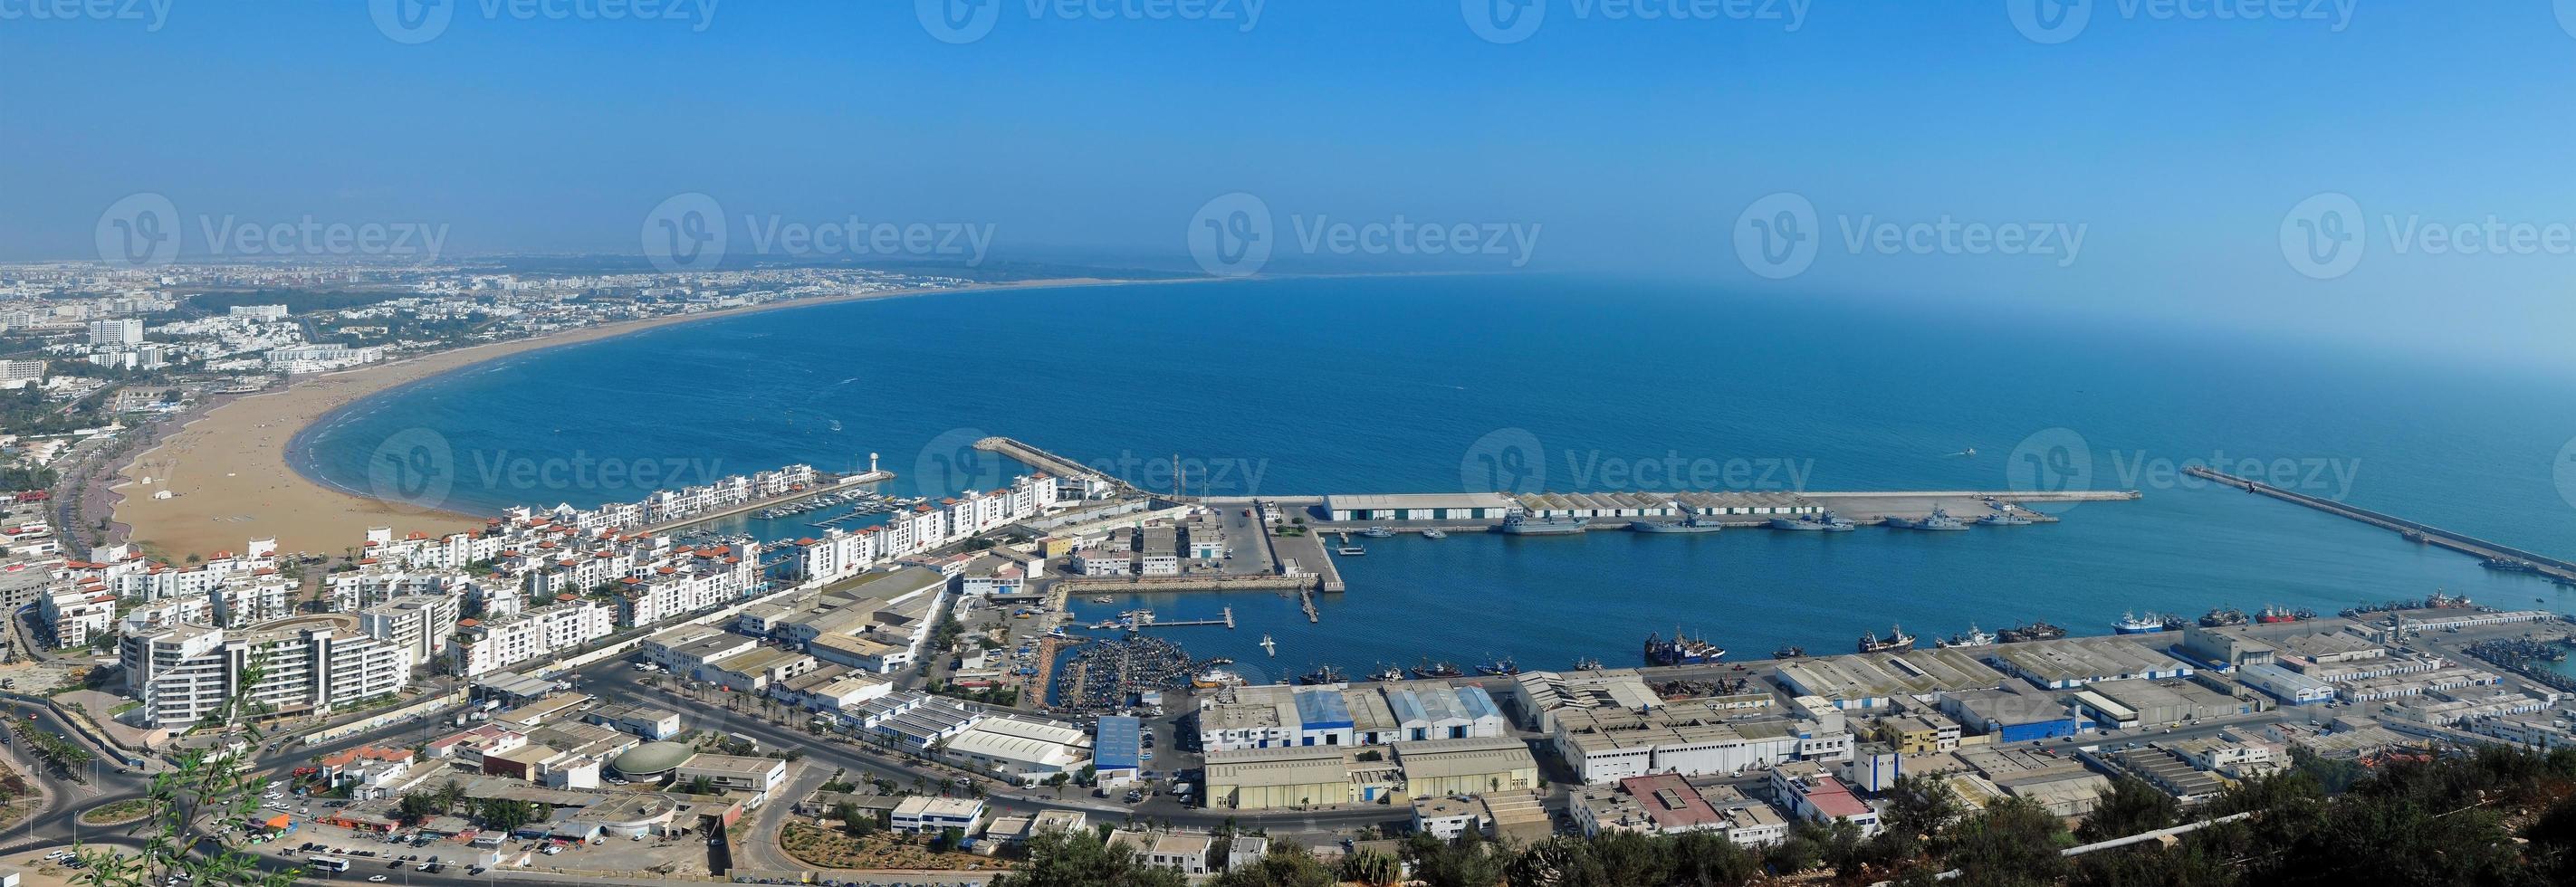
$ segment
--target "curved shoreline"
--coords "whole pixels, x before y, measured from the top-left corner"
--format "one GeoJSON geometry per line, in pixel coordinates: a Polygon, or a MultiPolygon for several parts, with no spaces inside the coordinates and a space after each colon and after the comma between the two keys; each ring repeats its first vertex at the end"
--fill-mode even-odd
{"type": "Polygon", "coordinates": [[[1205,281],[1194,277],[1157,281],[1071,278],[996,284],[896,290],[788,300],[734,309],[624,321],[529,338],[451,349],[358,368],[290,380],[285,389],[237,397],[191,419],[117,469],[111,522],[129,528],[125,538],[166,560],[236,548],[250,538],[276,538],[281,552],[335,553],[355,546],[368,526],[393,526],[397,531],[444,533],[480,527],[483,518],[443,508],[383,500],[309,473],[298,456],[308,454],[314,433],[359,407],[457,371],[524,354],[620,337],[673,325],[834,304],[971,291],[1063,288],[1205,281]],[[155,498],[140,486],[147,477],[153,490],[171,493],[171,498],[155,498]]]}

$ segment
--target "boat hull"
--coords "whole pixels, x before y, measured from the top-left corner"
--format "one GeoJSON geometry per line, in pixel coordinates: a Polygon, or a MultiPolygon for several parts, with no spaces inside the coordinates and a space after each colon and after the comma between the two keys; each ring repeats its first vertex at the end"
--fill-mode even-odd
{"type": "Polygon", "coordinates": [[[1657,534],[1687,534],[1719,532],[1722,528],[1719,524],[1691,524],[1638,521],[1629,524],[1628,528],[1634,532],[1657,534]]]}

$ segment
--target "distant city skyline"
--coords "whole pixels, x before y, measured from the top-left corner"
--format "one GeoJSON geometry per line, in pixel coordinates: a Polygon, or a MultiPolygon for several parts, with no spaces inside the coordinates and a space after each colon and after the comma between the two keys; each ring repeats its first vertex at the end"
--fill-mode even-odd
{"type": "Polygon", "coordinates": [[[553,254],[887,263],[1068,263],[1214,274],[1441,271],[1600,273],[1696,281],[1742,294],[1951,302],[2008,317],[2044,310],[2251,330],[2514,365],[2576,369],[2557,344],[2576,247],[2576,188],[2557,163],[2567,124],[2537,114],[2576,74],[2576,38],[2551,3],[2449,8],[2326,2],[2219,6],[2007,0],[1919,7],[1838,3],[1263,3],[499,4],[395,1],[329,7],[132,4],[60,19],[29,5],[0,20],[0,144],[20,159],[0,180],[0,261],[553,254]]]}

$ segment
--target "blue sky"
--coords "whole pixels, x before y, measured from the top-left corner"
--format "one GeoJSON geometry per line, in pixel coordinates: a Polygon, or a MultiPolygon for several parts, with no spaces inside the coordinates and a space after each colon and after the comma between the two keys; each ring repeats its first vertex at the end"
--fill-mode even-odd
{"type": "Polygon", "coordinates": [[[2549,3],[2082,3],[2083,27],[2049,44],[2016,27],[2012,1],[1542,0],[1537,29],[1507,44],[1479,37],[1474,2],[1307,2],[1215,2],[1225,21],[1145,17],[1194,5],[1102,0],[1081,7],[989,0],[990,30],[963,44],[938,40],[910,0],[679,4],[680,21],[603,20],[599,3],[450,0],[434,34],[379,27],[370,6],[435,12],[412,1],[228,3],[133,0],[138,17],[61,20],[35,13],[47,0],[4,0],[0,14],[0,259],[88,258],[105,208],[138,191],[168,196],[196,237],[211,223],[317,220],[442,225],[447,252],[637,252],[641,222],[672,194],[704,193],[722,204],[741,251],[764,222],[990,225],[994,256],[1192,265],[1187,233],[1211,198],[1246,191],[1274,218],[1275,271],[1356,268],[1619,272],[1793,296],[1943,300],[2020,312],[2099,312],[2159,323],[2206,323],[2559,366],[2576,251],[2551,239],[2576,221],[2566,96],[2576,84],[2576,42],[2549,3]],[[1521,233],[1528,255],[1391,256],[1302,244],[1299,232],[1398,219],[1521,233]],[[1738,254],[1749,206],[1782,192],[1812,207],[1813,260],[1774,280],[1738,254]],[[2349,267],[2302,266],[2280,237],[2295,209],[2319,193],[2349,196],[2363,251],[2349,267]],[[2505,255],[2440,252],[2418,232],[2493,219],[2531,232],[2505,255]],[[1996,235],[2053,237],[2057,251],[2032,255],[1941,239],[1942,219],[1996,235]],[[1641,20],[1638,10],[1696,9],[1708,18],[1641,20]],[[1895,247],[1872,247],[1880,223],[1895,224],[1895,247]]]}

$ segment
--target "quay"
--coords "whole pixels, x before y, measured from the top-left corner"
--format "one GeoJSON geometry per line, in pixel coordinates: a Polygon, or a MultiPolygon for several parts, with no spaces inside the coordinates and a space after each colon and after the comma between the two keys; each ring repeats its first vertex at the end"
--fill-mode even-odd
{"type": "Polygon", "coordinates": [[[2255,494],[2268,496],[2399,533],[2404,538],[2484,559],[2490,567],[2545,576],[2561,584],[2576,584],[2576,563],[2450,531],[2408,519],[2284,489],[2199,466],[2186,467],[2185,473],[2255,494]]]}

